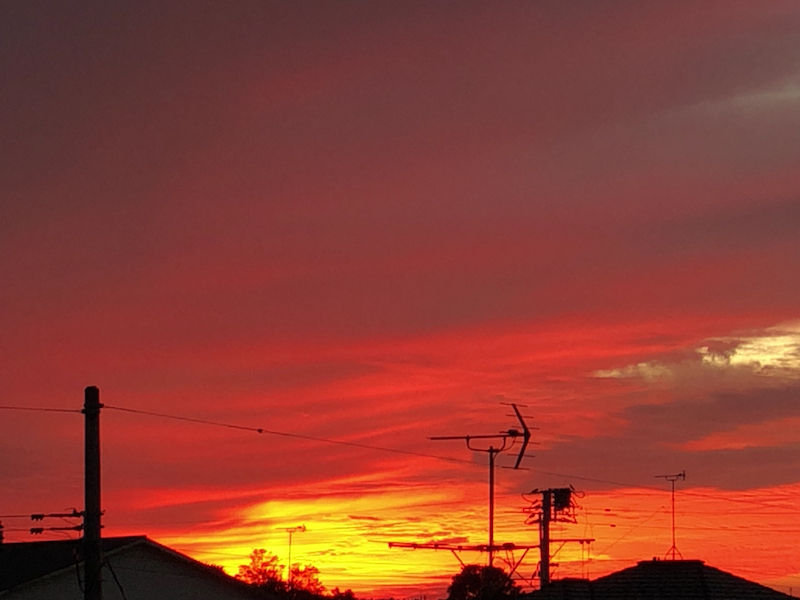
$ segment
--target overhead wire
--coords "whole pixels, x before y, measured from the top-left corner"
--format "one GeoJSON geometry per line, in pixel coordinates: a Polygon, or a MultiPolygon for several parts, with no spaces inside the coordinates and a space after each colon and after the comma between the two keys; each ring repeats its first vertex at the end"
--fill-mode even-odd
{"type": "Polygon", "coordinates": [[[266,434],[331,444],[393,453],[434,459],[463,464],[476,464],[468,460],[399,449],[361,443],[286,432],[255,427],[175,415],[108,405],[104,405],[104,408],[119,411],[186,422],[253,432],[260,434],[266,434]]]}
{"type": "MultiPolygon", "coordinates": [[[[446,461],[454,463],[475,465],[475,462],[468,460],[388,447],[287,432],[257,427],[144,410],[105,404],[104,409],[192,423],[284,437],[357,448],[446,461]]],[[[664,489],[656,486],[562,473],[537,469],[534,473],[622,487],[652,491],[662,493],[664,489]]],[[[757,500],[727,497],[717,494],[709,494],[688,490],[682,490],[681,495],[752,505],[764,506],[773,509],[795,511],[793,507],[781,506],[757,500]]],[[[45,407],[35,407],[0,405],[0,410],[66,413],[82,413],[81,409],[72,409],[45,407]]],[[[10,515],[3,518],[13,518],[17,516],[10,515]]]]}
{"type": "Polygon", "coordinates": [[[107,567],[111,573],[114,580],[119,590],[123,600],[127,600],[127,597],[123,588],[114,570],[112,563],[106,558],[104,562],[107,567]]]}
{"type": "MultiPolygon", "coordinates": [[[[465,464],[476,464],[467,460],[372,445],[290,433],[214,421],[181,416],[106,405],[108,409],[175,420],[256,432],[260,434],[264,433],[325,443],[329,443],[347,446],[436,459],[465,464]]],[[[537,471],[542,474],[610,484],[624,487],[663,492],[663,489],[653,486],[645,486],[628,482],[624,482],[579,476],[553,472],[537,471]]],[[[718,500],[759,505],[774,509],[785,510],[790,507],[778,506],[762,502],[693,492],[686,490],[682,494],[690,495],[718,500]]],[[[77,410],[37,408],[31,410],[37,410],[57,412],[82,412],[77,410]]],[[[653,517],[652,515],[616,541],[620,541],[653,517]]],[[[0,518],[29,518],[31,515],[0,515],[0,518]]],[[[9,408],[29,410],[29,407],[11,407],[9,408]]]]}
{"type": "MultiPolygon", "coordinates": [[[[260,434],[264,433],[286,437],[353,447],[436,459],[465,464],[476,464],[471,461],[460,459],[373,445],[291,433],[221,422],[140,410],[106,405],[105,408],[126,412],[193,423],[254,432],[260,434]]],[[[74,409],[60,409],[33,407],[0,406],[0,409],[11,410],[22,410],[48,412],[81,413],[82,411],[74,409]]],[[[5,515],[1,518],[27,518],[31,515],[5,515]]],[[[24,532],[28,529],[6,529],[7,532],[24,532]]],[[[644,487],[631,484],[619,484],[633,487],[644,487]]],[[[112,572],[114,578],[119,586],[116,574],[112,572]]],[[[620,483],[596,480],[601,482],[618,484],[620,483]]],[[[590,479],[588,478],[573,477],[577,479],[590,479]]],[[[564,474],[547,473],[562,476],[564,474]]],[[[651,488],[659,491],[663,491],[657,488],[651,488]]],[[[124,591],[120,590],[124,596],[124,591]]],[[[222,554],[218,552],[214,554],[222,554]]]]}
{"type": "Polygon", "coordinates": [[[596,553],[601,555],[605,553],[615,545],[624,539],[649,521],[657,514],[661,512],[665,507],[660,507],[656,511],[636,525],[623,534],[623,535],[607,546],[601,551],[596,553]]]}
{"type": "MultiPolygon", "coordinates": [[[[358,448],[442,460],[455,463],[475,465],[473,461],[462,459],[380,446],[286,432],[256,427],[223,422],[142,410],[105,404],[105,408],[118,411],[186,422],[273,435],[285,437],[358,448]]],[[[541,474],[578,480],[613,485],[621,487],[639,489],[662,493],[666,490],[661,487],[609,480],[541,470],[534,471],[541,474]]],[[[739,498],[734,498],[686,490],[682,490],[680,494],[704,498],[755,505],[764,506],[769,508],[794,511],[791,507],[781,506],[764,502],[739,498]]]]}
{"type": "MultiPolygon", "coordinates": [[[[541,470],[537,470],[536,473],[547,475],[597,483],[602,483],[626,488],[643,489],[660,493],[665,492],[666,488],[632,483],[609,480],[541,470]]],[[[761,501],[727,497],[719,495],[710,494],[706,494],[689,490],[681,490],[679,494],[711,499],[749,504],[772,508],[794,510],[792,507],[780,506],[761,501]]]]}
{"type": "Polygon", "coordinates": [[[73,413],[81,413],[83,412],[79,409],[49,408],[50,407],[33,407],[17,406],[1,405],[0,410],[28,411],[37,412],[73,413]]]}

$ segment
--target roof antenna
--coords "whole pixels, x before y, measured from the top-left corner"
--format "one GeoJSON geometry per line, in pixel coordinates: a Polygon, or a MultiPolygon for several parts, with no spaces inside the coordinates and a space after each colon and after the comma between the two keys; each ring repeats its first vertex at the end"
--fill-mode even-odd
{"type": "Polygon", "coordinates": [[[513,409],[522,430],[511,428],[498,434],[455,436],[445,436],[429,437],[432,441],[455,440],[465,440],[467,448],[475,452],[486,452],[489,456],[489,536],[487,549],[489,566],[493,565],[494,553],[496,549],[494,545],[494,479],[495,457],[500,453],[511,447],[517,438],[521,437],[523,441],[513,469],[518,469],[530,440],[531,434],[516,404],[508,403],[513,409]],[[471,440],[475,439],[488,440],[501,440],[497,446],[491,443],[488,448],[476,447],[471,444],[471,440]]]}
{"type": "Polygon", "coordinates": [[[496,553],[505,552],[505,556],[502,560],[509,566],[510,571],[507,575],[509,581],[523,561],[529,550],[540,546],[537,545],[521,545],[512,543],[494,544],[494,468],[496,455],[510,449],[518,438],[522,438],[522,445],[513,468],[518,469],[523,458],[531,437],[531,433],[518,409],[519,405],[511,403],[500,403],[511,405],[522,429],[512,428],[497,434],[458,436],[442,436],[428,438],[432,440],[465,440],[468,449],[477,452],[483,452],[489,454],[489,545],[474,545],[452,544],[444,542],[415,543],[403,542],[389,542],[389,547],[409,548],[414,549],[450,550],[462,566],[467,567],[458,554],[463,551],[471,551],[488,552],[488,565],[493,567],[493,561],[496,553]],[[483,440],[500,440],[499,444],[490,442],[489,447],[474,447],[471,442],[476,439],[483,440]],[[518,558],[514,556],[514,551],[524,551],[518,558]]]}
{"type": "Polygon", "coordinates": [[[657,475],[656,478],[663,478],[671,483],[671,505],[672,527],[672,546],[666,554],[665,559],[668,557],[672,560],[676,560],[676,556],[683,560],[682,554],[681,554],[676,545],[675,533],[676,529],[675,520],[675,482],[679,480],[685,481],[686,477],[686,473],[684,469],[680,473],[668,475],[657,475]]]}

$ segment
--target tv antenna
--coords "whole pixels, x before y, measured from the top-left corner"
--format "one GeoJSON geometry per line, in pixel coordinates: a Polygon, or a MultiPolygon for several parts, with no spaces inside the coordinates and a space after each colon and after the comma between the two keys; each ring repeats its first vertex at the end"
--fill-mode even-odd
{"type": "MultiPolygon", "coordinates": [[[[513,428],[494,434],[489,434],[458,436],[438,436],[428,438],[433,441],[464,440],[471,451],[487,453],[489,457],[489,506],[488,529],[488,545],[470,546],[459,545],[452,547],[446,544],[433,543],[429,544],[390,542],[390,547],[426,548],[433,549],[447,549],[453,552],[465,550],[487,551],[488,555],[488,564],[492,567],[495,551],[503,550],[525,549],[527,554],[527,547],[511,544],[506,544],[495,546],[494,541],[494,479],[495,459],[497,455],[513,447],[518,438],[522,438],[522,444],[515,463],[513,469],[518,469],[523,459],[531,437],[530,430],[526,424],[517,404],[511,403],[500,403],[511,406],[520,424],[520,429],[513,428]],[[472,443],[476,440],[491,441],[488,447],[476,446],[472,443]]],[[[521,557],[513,569],[522,561],[521,557]]]]}
{"type": "Polygon", "coordinates": [[[288,561],[289,565],[288,574],[288,583],[290,590],[293,585],[293,575],[291,559],[292,549],[292,540],[293,534],[300,532],[305,532],[306,528],[304,524],[302,525],[293,527],[285,528],[285,530],[288,534],[288,561]]]}
{"type": "Polygon", "coordinates": [[[672,529],[672,545],[671,547],[665,556],[665,558],[669,557],[672,560],[676,560],[676,556],[683,560],[682,553],[677,549],[675,535],[676,530],[675,517],[675,484],[677,480],[685,481],[686,477],[686,473],[684,469],[680,473],[668,475],[658,475],[654,477],[665,479],[671,483],[671,507],[672,529]]]}

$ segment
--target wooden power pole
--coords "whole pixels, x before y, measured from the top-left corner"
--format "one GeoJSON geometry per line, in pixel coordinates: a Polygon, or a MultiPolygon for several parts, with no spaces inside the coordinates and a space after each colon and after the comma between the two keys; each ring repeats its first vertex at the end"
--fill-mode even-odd
{"type": "Polygon", "coordinates": [[[85,387],[85,402],[83,412],[85,416],[85,489],[84,524],[84,577],[85,585],[84,596],[85,600],[102,600],[102,567],[103,563],[101,529],[100,439],[100,411],[103,405],[99,402],[99,389],[93,386],[85,387]]]}
{"type": "Polygon", "coordinates": [[[552,559],[554,555],[550,549],[551,542],[560,543],[559,549],[567,542],[590,543],[595,539],[584,538],[554,539],[550,537],[551,531],[551,523],[558,522],[576,523],[575,510],[577,505],[572,501],[573,488],[555,488],[557,489],[533,490],[531,494],[541,494],[541,500],[532,501],[531,506],[524,511],[531,514],[526,520],[526,524],[539,524],[539,545],[540,557],[539,570],[540,588],[544,588],[551,583],[551,569],[553,565],[552,559]]]}
{"type": "Polygon", "coordinates": [[[552,510],[551,500],[552,496],[552,490],[546,490],[542,492],[542,509],[540,525],[540,587],[544,587],[550,583],[550,526],[552,510]]]}

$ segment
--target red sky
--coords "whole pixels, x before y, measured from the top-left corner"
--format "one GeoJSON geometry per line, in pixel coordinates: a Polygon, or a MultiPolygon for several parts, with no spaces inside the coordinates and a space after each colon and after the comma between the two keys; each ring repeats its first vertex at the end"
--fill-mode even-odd
{"type": "MultiPolygon", "coordinates": [[[[108,410],[102,414],[105,534],[141,533],[233,572],[253,548],[264,547],[287,559],[287,526],[307,525],[294,539],[293,559],[318,566],[324,584],[379,595],[439,597],[458,565],[450,554],[389,549],[387,541],[486,541],[486,456],[428,436],[493,433],[516,425],[500,402],[518,402],[536,429],[527,471],[498,470],[498,541],[535,544],[537,530],[524,524],[525,491],[571,484],[584,493],[578,522],[564,533],[597,538],[589,550],[566,546],[554,576],[598,575],[665,553],[671,546],[668,485],[654,475],[687,471],[678,488],[678,546],[683,555],[782,589],[800,586],[800,436],[800,9],[795,1],[365,2],[10,2],[0,4],[0,300],[2,405],[80,408],[84,386],[97,385],[106,404],[452,458],[457,462],[165,420],[108,410]]],[[[80,415],[0,411],[0,516],[82,506],[82,424],[80,415]]],[[[26,520],[3,518],[7,540],[28,540],[26,520]]]]}

